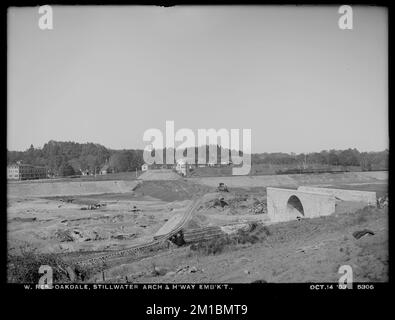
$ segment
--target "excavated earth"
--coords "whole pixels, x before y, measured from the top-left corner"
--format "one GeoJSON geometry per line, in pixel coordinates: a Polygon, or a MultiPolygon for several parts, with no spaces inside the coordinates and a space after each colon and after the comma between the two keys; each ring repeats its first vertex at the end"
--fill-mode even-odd
{"type": "MultiPolygon", "coordinates": [[[[240,225],[245,226],[257,221],[267,226],[264,233],[254,236],[255,241],[238,243],[209,243],[214,250],[198,249],[192,245],[177,246],[137,261],[125,259],[105,270],[105,282],[251,282],[259,280],[273,282],[337,281],[339,265],[352,265],[355,281],[388,281],[388,208],[364,208],[360,204],[339,202],[336,214],[326,217],[275,224],[270,224],[266,210],[266,186],[296,187],[300,185],[316,185],[359,190],[376,191],[378,197],[386,195],[388,187],[386,173],[327,175],[202,178],[185,179],[163,170],[158,181],[152,173],[137,181],[65,182],[15,183],[9,184],[7,205],[8,237],[9,252],[27,246],[32,247],[42,253],[54,252],[63,256],[81,258],[89,255],[127,248],[149,240],[169,219],[184,212],[193,198],[205,198],[183,230],[187,231],[205,228],[240,225]],[[220,181],[228,184],[229,192],[219,192],[215,189],[220,181]],[[357,239],[352,234],[365,229],[373,232],[357,239]]],[[[102,281],[102,275],[93,277],[88,281],[102,281]]]]}

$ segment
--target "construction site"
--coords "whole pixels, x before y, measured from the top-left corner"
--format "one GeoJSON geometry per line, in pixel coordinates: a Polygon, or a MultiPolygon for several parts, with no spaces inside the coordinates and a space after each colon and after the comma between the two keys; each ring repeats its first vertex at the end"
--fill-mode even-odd
{"type": "Polygon", "coordinates": [[[387,172],[369,172],[330,174],[300,174],[288,175],[185,178],[170,170],[149,170],[132,181],[64,181],[16,182],[8,184],[8,242],[9,252],[32,250],[37,253],[54,255],[73,268],[68,268],[64,278],[72,282],[282,282],[337,281],[339,266],[346,264],[353,266],[355,281],[388,281],[387,172]],[[90,270],[84,279],[78,276],[78,268],[90,270]]]}

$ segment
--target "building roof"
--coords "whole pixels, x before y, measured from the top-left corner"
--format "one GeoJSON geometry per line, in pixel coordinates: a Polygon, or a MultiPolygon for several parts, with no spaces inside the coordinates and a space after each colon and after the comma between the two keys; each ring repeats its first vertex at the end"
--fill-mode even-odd
{"type": "Polygon", "coordinates": [[[12,163],[14,164],[10,164],[7,166],[11,166],[26,167],[42,168],[46,168],[46,166],[41,166],[33,165],[22,163],[12,163]]]}

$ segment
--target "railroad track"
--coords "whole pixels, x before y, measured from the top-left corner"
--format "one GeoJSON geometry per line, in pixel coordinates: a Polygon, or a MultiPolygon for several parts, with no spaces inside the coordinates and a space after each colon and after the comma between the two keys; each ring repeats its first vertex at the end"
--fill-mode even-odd
{"type": "Polygon", "coordinates": [[[116,251],[103,255],[83,260],[77,262],[77,264],[83,266],[90,265],[94,265],[98,263],[103,263],[112,259],[123,257],[133,256],[137,257],[141,255],[145,252],[156,249],[166,248],[166,241],[172,236],[178,233],[185,225],[189,221],[192,216],[194,211],[197,209],[201,202],[201,199],[194,199],[192,203],[184,214],[182,218],[176,227],[167,233],[151,241],[138,245],[133,246],[127,249],[116,251]]]}

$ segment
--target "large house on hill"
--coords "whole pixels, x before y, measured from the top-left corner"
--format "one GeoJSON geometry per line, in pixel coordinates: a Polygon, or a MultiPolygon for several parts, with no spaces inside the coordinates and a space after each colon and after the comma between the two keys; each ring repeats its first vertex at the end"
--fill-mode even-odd
{"type": "Polygon", "coordinates": [[[46,167],[42,166],[35,166],[18,162],[19,163],[12,164],[7,166],[7,179],[12,180],[27,180],[40,179],[44,179],[48,178],[48,171],[46,167]]]}

